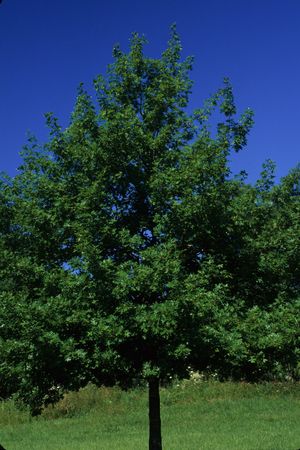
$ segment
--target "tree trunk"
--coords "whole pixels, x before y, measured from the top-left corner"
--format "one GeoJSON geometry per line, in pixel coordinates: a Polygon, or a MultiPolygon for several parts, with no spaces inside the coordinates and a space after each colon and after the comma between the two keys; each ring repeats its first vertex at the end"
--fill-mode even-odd
{"type": "Polygon", "coordinates": [[[149,450],[162,450],[161,426],[160,409],[159,379],[159,378],[154,377],[149,379],[149,450]]]}

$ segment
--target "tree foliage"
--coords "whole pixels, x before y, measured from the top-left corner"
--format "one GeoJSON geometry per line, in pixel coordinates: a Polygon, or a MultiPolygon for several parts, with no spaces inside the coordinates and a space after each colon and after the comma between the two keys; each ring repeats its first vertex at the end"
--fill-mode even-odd
{"type": "Polygon", "coordinates": [[[136,34],[132,36],[129,53],[124,53],[117,45],[113,51],[114,62],[108,67],[107,77],[99,76],[95,81],[96,103],[80,85],[69,126],[63,131],[53,114],[45,115],[51,132],[49,142],[41,147],[32,137],[23,153],[23,164],[14,180],[3,179],[0,188],[1,227],[0,308],[1,395],[5,397],[15,392],[38,413],[43,405],[57,400],[65,390],[76,389],[90,382],[97,384],[119,384],[124,388],[157,377],[163,382],[175,376],[185,377],[190,369],[212,371],[224,377],[254,378],[287,375],[296,376],[297,346],[297,313],[299,309],[299,263],[300,259],[299,196],[295,195],[300,169],[295,169],[276,186],[273,181],[273,163],[267,162],[256,185],[247,184],[244,172],[234,177],[230,170],[230,154],[243,148],[253,121],[252,111],[248,110],[237,119],[232,89],[229,80],[197,110],[189,114],[187,108],[192,85],[189,74],[193,59],[181,60],[181,45],[176,29],[172,28],[169,45],[158,60],[144,56],[145,39],[136,34]],[[215,132],[210,132],[209,121],[215,110],[224,115],[215,132]]]}

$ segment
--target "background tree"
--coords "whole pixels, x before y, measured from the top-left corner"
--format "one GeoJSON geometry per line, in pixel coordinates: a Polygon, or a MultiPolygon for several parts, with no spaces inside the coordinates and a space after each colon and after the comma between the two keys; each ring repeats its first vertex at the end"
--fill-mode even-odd
{"type": "MultiPolygon", "coordinates": [[[[237,121],[231,85],[229,81],[199,109],[189,116],[186,111],[191,85],[189,75],[192,59],[181,61],[181,45],[176,30],[172,28],[170,43],[160,59],[147,58],[143,52],[145,40],[134,33],[128,55],[117,46],[113,50],[114,62],[109,66],[107,76],[95,79],[97,107],[81,85],[68,129],[62,130],[52,114],[47,115],[51,139],[41,149],[32,137],[25,151],[19,175],[1,184],[1,244],[5,256],[0,272],[1,293],[0,336],[2,395],[7,396],[15,392],[30,406],[33,413],[39,413],[44,405],[58,400],[66,390],[78,389],[89,383],[112,385],[117,384],[125,388],[147,381],[149,388],[149,449],[162,449],[160,424],[159,385],[174,377],[186,377],[189,369],[215,371],[221,376],[252,377],[270,374],[281,353],[265,361],[269,347],[279,346],[278,340],[264,341],[262,334],[275,318],[280,325],[280,314],[289,313],[290,330],[280,344],[283,352],[290,345],[288,364],[294,368],[295,324],[292,317],[299,288],[297,283],[299,242],[291,242],[298,225],[299,198],[291,196],[291,187],[300,173],[293,172],[278,189],[267,186],[272,178],[269,171],[255,187],[246,184],[243,175],[232,178],[229,167],[230,152],[242,149],[253,121],[251,111],[246,111],[237,121]],[[216,107],[225,117],[212,135],[207,124],[216,107]],[[289,239],[289,251],[279,263],[276,242],[289,239]],[[279,236],[274,244],[267,238],[274,223],[279,236]],[[288,296],[291,307],[279,308],[288,296]],[[275,287],[268,293],[271,277],[275,287]],[[284,223],[291,224],[288,233],[284,223]]],[[[275,331],[281,336],[286,332],[278,326],[275,331]]]]}
{"type": "Polygon", "coordinates": [[[261,177],[250,195],[250,190],[246,193],[247,199],[243,196],[239,199],[238,220],[243,221],[247,228],[243,231],[244,241],[244,247],[237,261],[235,273],[235,278],[239,285],[237,291],[239,296],[248,306],[242,326],[243,330],[242,335],[247,347],[247,359],[243,370],[248,374],[248,378],[253,379],[268,375],[277,379],[289,377],[295,378],[299,377],[299,327],[300,297],[299,293],[300,267],[300,215],[299,188],[300,170],[299,166],[294,169],[276,185],[274,185],[274,163],[267,161],[263,166],[261,177]]]}

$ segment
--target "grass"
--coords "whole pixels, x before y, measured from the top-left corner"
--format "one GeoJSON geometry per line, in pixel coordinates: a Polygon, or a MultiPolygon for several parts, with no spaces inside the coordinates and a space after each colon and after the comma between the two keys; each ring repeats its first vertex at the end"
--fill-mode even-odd
{"type": "MultiPolygon", "coordinates": [[[[300,416],[300,391],[299,384],[287,383],[270,383],[253,385],[245,383],[198,382],[186,381],[161,390],[163,440],[164,450],[300,450],[300,434],[299,430],[300,416]]],[[[39,418],[30,418],[27,412],[17,410],[13,402],[9,401],[0,403],[0,443],[8,450],[140,450],[147,449],[148,441],[147,404],[147,392],[141,388],[128,392],[123,392],[116,388],[111,389],[89,386],[77,393],[69,393],[57,406],[47,408],[39,418]]]]}

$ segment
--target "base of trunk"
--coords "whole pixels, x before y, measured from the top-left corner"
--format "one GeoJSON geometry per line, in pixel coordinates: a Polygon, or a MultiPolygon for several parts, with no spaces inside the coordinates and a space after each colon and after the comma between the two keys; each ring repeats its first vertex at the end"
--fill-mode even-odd
{"type": "Polygon", "coordinates": [[[161,426],[160,409],[160,403],[159,382],[159,378],[152,377],[154,378],[149,379],[149,450],[162,450],[161,426]]]}

